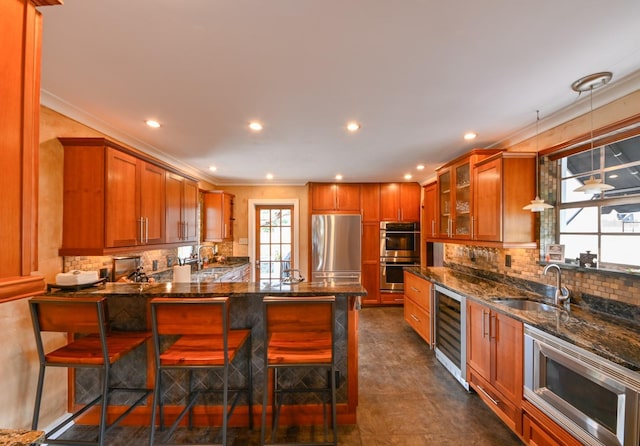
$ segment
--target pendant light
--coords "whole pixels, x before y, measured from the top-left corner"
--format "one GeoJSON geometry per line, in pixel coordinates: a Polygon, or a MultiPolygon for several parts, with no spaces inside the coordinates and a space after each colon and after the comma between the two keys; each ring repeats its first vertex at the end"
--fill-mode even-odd
{"type": "MultiPolygon", "coordinates": [[[[579,94],[589,90],[590,94],[591,142],[591,171],[593,172],[594,168],[593,151],[594,147],[593,128],[593,103],[592,98],[594,89],[598,88],[605,85],[612,79],[612,72],[601,72],[586,76],[574,82],[570,87],[579,94]]],[[[603,183],[601,179],[595,179],[592,173],[589,179],[585,181],[583,185],[575,189],[574,192],[582,192],[593,195],[597,194],[601,194],[605,191],[614,189],[614,186],[603,183]]]]}
{"type": "Polygon", "coordinates": [[[541,212],[547,209],[553,208],[553,206],[544,202],[539,196],[539,185],[538,180],[539,176],[538,171],[538,165],[539,161],[538,156],[539,149],[538,144],[538,132],[539,114],[539,110],[536,110],[536,158],[535,160],[536,170],[535,174],[536,178],[536,195],[535,199],[531,200],[531,203],[523,207],[523,210],[529,210],[532,212],[541,212]]]}

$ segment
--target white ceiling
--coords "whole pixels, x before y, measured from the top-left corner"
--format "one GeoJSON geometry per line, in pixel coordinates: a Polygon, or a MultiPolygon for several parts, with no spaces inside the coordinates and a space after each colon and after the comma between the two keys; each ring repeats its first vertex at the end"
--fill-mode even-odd
{"type": "Polygon", "coordinates": [[[532,135],[537,108],[541,115],[540,130],[561,113],[578,115],[588,111],[588,101],[579,100],[569,85],[578,78],[598,71],[613,71],[614,79],[605,89],[620,95],[640,88],[640,0],[477,0],[455,1],[415,0],[65,0],[64,6],[41,8],[44,15],[42,90],[43,104],[217,184],[267,184],[266,173],[274,174],[273,184],[303,184],[309,181],[330,181],[340,172],[348,182],[399,181],[409,171],[418,182],[432,176],[434,168],[474,147],[486,147],[518,133],[532,135]],[[362,123],[361,131],[350,135],[344,128],[349,119],[362,123]],[[249,132],[247,122],[255,119],[265,123],[260,134],[249,132]],[[480,135],[474,143],[465,142],[461,136],[472,129],[480,135]],[[151,117],[163,125],[154,131],[143,123],[151,117]],[[415,170],[419,162],[427,166],[422,173],[415,170]],[[215,173],[208,171],[208,165],[218,166],[215,173]]]}

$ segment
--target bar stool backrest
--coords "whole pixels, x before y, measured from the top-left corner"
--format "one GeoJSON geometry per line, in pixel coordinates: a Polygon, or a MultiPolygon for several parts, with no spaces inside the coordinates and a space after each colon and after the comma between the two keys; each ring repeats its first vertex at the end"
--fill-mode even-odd
{"type": "MultiPolygon", "coordinates": [[[[108,323],[106,299],[102,297],[68,298],[44,296],[30,299],[30,305],[34,326],[37,332],[43,331],[50,332],[63,332],[83,334],[100,334],[102,325],[105,334],[108,330],[108,323]]],[[[40,334],[36,333],[37,339],[40,334]]]]}
{"type": "Polygon", "coordinates": [[[211,297],[209,298],[154,298],[151,303],[154,328],[158,335],[223,335],[227,330],[229,310],[228,297],[211,297]]]}
{"type": "Polygon", "coordinates": [[[335,315],[335,296],[287,297],[266,296],[263,301],[265,306],[267,332],[270,334],[280,332],[323,332],[333,336],[335,315]]]}

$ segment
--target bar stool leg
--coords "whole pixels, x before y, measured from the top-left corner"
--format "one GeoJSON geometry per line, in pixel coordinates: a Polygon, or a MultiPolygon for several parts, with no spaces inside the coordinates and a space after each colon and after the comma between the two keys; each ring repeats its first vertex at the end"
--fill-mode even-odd
{"type": "Polygon", "coordinates": [[[263,445],[265,444],[266,422],[266,411],[268,399],[268,369],[266,366],[266,359],[265,361],[264,371],[263,388],[263,400],[262,405],[261,428],[261,437],[260,444],[263,445]]]}
{"type": "Polygon", "coordinates": [[[40,410],[43,387],[44,383],[45,367],[42,363],[39,369],[38,381],[36,393],[36,397],[34,410],[32,422],[32,430],[37,430],[40,410]]]}
{"type": "Polygon", "coordinates": [[[109,369],[108,365],[102,370],[103,378],[103,392],[101,410],[100,428],[99,439],[99,445],[102,446],[105,444],[105,438],[107,422],[107,409],[108,405],[109,385],[109,369]]]}

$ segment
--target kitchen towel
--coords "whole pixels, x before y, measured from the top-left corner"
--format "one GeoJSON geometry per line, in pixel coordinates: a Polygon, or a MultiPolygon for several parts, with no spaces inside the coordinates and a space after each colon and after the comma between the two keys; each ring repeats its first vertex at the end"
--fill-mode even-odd
{"type": "Polygon", "coordinates": [[[173,266],[173,283],[187,283],[191,282],[191,265],[184,265],[180,266],[176,265],[177,266],[173,266]]]}

